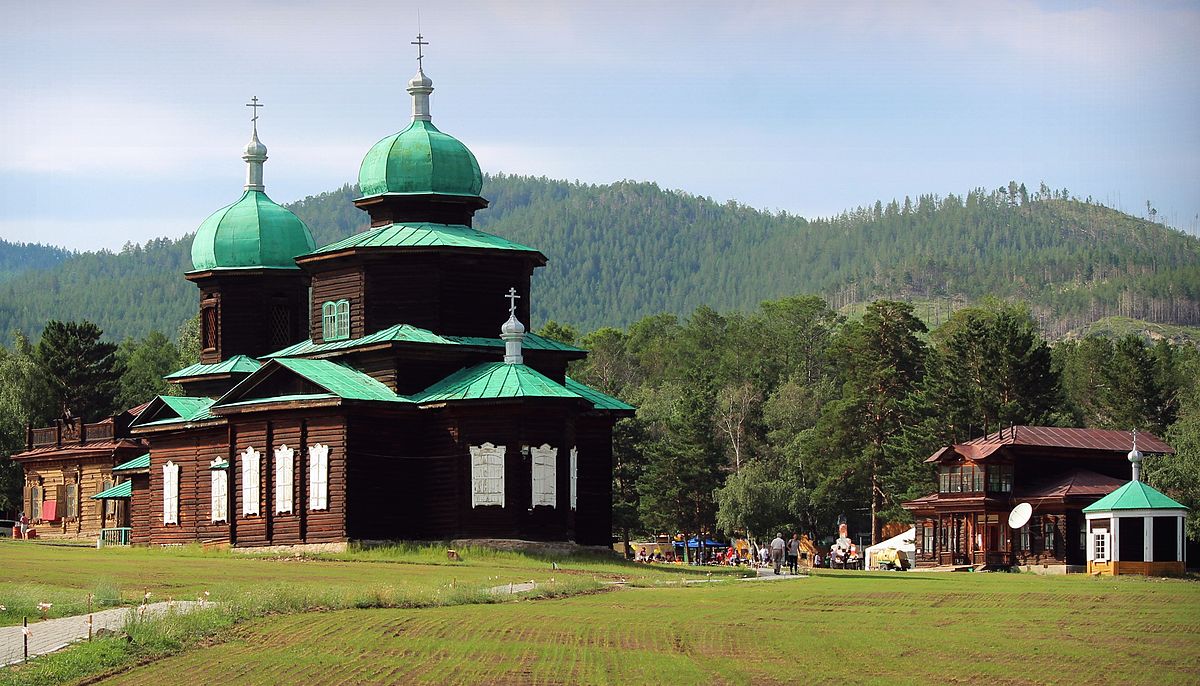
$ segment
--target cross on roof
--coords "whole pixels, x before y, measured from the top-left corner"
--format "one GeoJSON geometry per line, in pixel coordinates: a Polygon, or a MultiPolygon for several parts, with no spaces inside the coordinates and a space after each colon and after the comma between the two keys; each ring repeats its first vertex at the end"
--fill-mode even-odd
{"type": "Polygon", "coordinates": [[[516,300],[522,297],[516,293],[515,287],[510,287],[509,292],[504,297],[510,300],[510,316],[515,316],[516,308],[516,300]]]}
{"type": "Polygon", "coordinates": [[[423,69],[423,54],[422,47],[430,43],[423,41],[423,36],[418,32],[417,40],[409,43],[418,46],[418,59],[419,69],[423,69]]]}
{"type": "Polygon", "coordinates": [[[256,123],[258,118],[257,109],[266,106],[261,104],[256,96],[252,96],[252,103],[248,103],[244,106],[252,107],[253,115],[251,120],[256,132],[256,123]]]}

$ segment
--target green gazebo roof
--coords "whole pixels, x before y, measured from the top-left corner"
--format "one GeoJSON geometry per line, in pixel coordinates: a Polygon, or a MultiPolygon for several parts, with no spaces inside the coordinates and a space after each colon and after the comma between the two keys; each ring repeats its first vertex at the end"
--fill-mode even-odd
{"type": "Polygon", "coordinates": [[[245,355],[236,355],[228,359],[217,363],[209,364],[196,363],[176,371],[162,378],[169,380],[173,379],[235,373],[250,373],[261,367],[261,363],[254,359],[245,355]]]}
{"type": "Polygon", "coordinates": [[[427,403],[453,401],[533,397],[583,399],[580,395],[568,389],[537,371],[522,364],[509,364],[502,362],[491,362],[463,369],[436,383],[411,398],[416,402],[427,403]]]}
{"type": "Polygon", "coordinates": [[[246,190],[238,201],[213,213],[199,226],[192,244],[191,256],[194,270],[263,268],[298,269],[294,262],[294,257],[314,250],[315,243],[307,226],[291,212],[275,203],[261,190],[246,190]]]}
{"type": "Polygon", "coordinates": [[[482,173],[475,157],[466,146],[453,137],[441,132],[430,121],[416,120],[402,131],[382,139],[369,150],[361,163],[359,175],[359,187],[364,197],[391,194],[413,195],[432,194],[463,196],[479,196],[482,189],[482,173]]]}
{"type": "Polygon", "coordinates": [[[1167,509],[1189,509],[1157,490],[1141,481],[1130,481],[1123,486],[1083,509],[1084,513],[1102,512],[1120,510],[1167,509]]]}

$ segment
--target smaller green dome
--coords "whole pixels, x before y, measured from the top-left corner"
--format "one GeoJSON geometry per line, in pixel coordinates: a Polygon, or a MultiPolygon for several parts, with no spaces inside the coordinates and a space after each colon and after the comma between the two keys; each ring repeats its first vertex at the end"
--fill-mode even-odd
{"type": "Polygon", "coordinates": [[[263,191],[250,189],[236,202],[213,213],[199,226],[192,244],[191,256],[194,270],[265,267],[299,269],[292,258],[312,251],[316,245],[308,228],[296,215],[272,201],[263,191]]]}
{"type": "Polygon", "coordinates": [[[359,174],[359,188],[364,197],[386,194],[437,194],[463,196],[478,196],[482,189],[482,174],[476,158],[465,145],[453,137],[441,132],[429,121],[415,120],[405,129],[376,143],[364,157],[359,174]]]}

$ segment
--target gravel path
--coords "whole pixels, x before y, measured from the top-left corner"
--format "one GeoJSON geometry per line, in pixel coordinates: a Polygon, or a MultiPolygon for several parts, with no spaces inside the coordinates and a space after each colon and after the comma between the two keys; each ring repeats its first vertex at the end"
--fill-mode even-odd
{"type": "MultiPolygon", "coordinates": [[[[74,642],[87,639],[88,633],[88,615],[78,615],[32,623],[29,626],[29,656],[33,657],[59,650],[74,642]]],[[[162,616],[170,612],[189,612],[201,605],[198,601],[165,601],[145,605],[145,609],[125,607],[93,612],[93,634],[103,629],[114,631],[123,629],[131,614],[139,611],[148,617],[162,616]]],[[[23,639],[21,626],[0,627],[0,667],[23,661],[23,639]]]]}

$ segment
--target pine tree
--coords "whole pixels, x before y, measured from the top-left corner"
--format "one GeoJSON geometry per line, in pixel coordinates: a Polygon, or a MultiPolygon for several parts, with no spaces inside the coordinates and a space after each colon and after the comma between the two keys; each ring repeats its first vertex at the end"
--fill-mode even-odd
{"type": "Polygon", "coordinates": [[[88,321],[76,322],[55,321],[48,322],[36,347],[36,359],[51,381],[56,405],[65,413],[69,411],[73,416],[85,422],[95,421],[114,413],[120,375],[118,360],[115,353],[118,346],[101,340],[103,332],[94,324],[88,321]]]}

